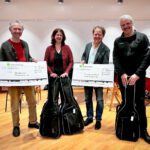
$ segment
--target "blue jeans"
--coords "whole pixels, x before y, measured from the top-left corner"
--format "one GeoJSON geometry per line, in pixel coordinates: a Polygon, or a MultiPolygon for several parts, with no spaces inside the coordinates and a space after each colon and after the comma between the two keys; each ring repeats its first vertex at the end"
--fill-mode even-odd
{"type": "Polygon", "coordinates": [[[101,87],[96,88],[94,87],[84,87],[85,99],[86,104],[87,118],[89,119],[93,119],[93,103],[92,99],[93,93],[93,88],[95,91],[97,104],[96,107],[96,121],[100,121],[102,119],[102,115],[104,106],[103,97],[103,88],[101,87]]]}

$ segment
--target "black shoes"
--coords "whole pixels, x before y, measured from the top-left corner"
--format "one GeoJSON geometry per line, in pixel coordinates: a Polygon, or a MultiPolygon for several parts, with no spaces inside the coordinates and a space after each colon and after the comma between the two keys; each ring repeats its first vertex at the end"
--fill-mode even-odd
{"type": "Polygon", "coordinates": [[[149,144],[150,144],[150,137],[147,131],[148,130],[144,130],[141,134],[141,139],[142,137],[145,141],[146,142],[149,144]]]}
{"type": "Polygon", "coordinates": [[[101,122],[100,121],[96,121],[95,128],[97,130],[101,128],[101,122]]]}
{"type": "Polygon", "coordinates": [[[20,134],[20,128],[17,126],[16,125],[13,129],[13,132],[12,133],[14,137],[18,137],[20,134]]]}
{"type": "Polygon", "coordinates": [[[37,121],[36,123],[32,124],[29,123],[28,126],[30,128],[34,128],[39,129],[40,125],[37,121]]]}
{"type": "Polygon", "coordinates": [[[93,119],[91,119],[87,118],[84,122],[84,126],[86,126],[93,122],[93,119]]]}
{"type": "MultiPolygon", "coordinates": [[[[16,125],[13,129],[12,135],[15,137],[21,136],[20,135],[20,128],[17,126],[16,125]]],[[[34,128],[39,129],[40,124],[37,122],[34,124],[30,124],[29,122],[28,127],[30,128],[34,128]]]]}
{"type": "MultiPolygon", "coordinates": [[[[87,118],[84,122],[84,126],[87,126],[93,122],[93,119],[91,119],[87,118]]],[[[101,128],[101,122],[100,121],[96,121],[95,128],[97,130],[101,128]]]]}

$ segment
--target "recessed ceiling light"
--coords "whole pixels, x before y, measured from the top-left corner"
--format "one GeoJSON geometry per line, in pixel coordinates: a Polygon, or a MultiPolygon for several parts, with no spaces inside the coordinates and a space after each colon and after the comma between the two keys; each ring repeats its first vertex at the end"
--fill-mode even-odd
{"type": "Polygon", "coordinates": [[[58,3],[61,4],[65,1],[63,0],[58,0],[58,3]]]}
{"type": "Polygon", "coordinates": [[[9,2],[8,3],[12,1],[10,0],[5,0],[5,2],[9,2]]]}
{"type": "Polygon", "coordinates": [[[122,2],[123,4],[123,0],[117,0],[117,2],[121,4],[122,2]]]}

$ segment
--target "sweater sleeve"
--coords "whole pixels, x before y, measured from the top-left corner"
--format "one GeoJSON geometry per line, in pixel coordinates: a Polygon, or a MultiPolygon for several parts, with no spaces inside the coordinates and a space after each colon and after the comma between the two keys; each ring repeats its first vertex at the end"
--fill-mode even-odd
{"type": "Polygon", "coordinates": [[[47,47],[44,58],[45,62],[46,60],[48,72],[50,75],[52,72],[52,70],[49,65],[49,56],[50,54],[49,53],[50,47],[47,47]]]}
{"type": "Polygon", "coordinates": [[[0,49],[0,61],[4,61],[3,48],[3,46],[1,46],[0,49]]]}

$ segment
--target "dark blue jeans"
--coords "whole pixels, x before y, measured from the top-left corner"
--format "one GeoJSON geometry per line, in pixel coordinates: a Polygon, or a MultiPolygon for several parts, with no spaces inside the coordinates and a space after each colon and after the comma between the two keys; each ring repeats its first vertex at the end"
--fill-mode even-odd
{"type": "Polygon", "coordinates": [[[96,98],[97,105],[96,106],[96,117],[95,115],[96,121],[100,121],[102,119],[102,115],[104,106],[103,97],[103,88],[101,87],[96,88],[94,87],[84,87],[85,99],[86,104],[87,118],[89,119],[93,119],[93,99],[92,101],[93,93],[93,89],[95,90],[96,98]]]}

